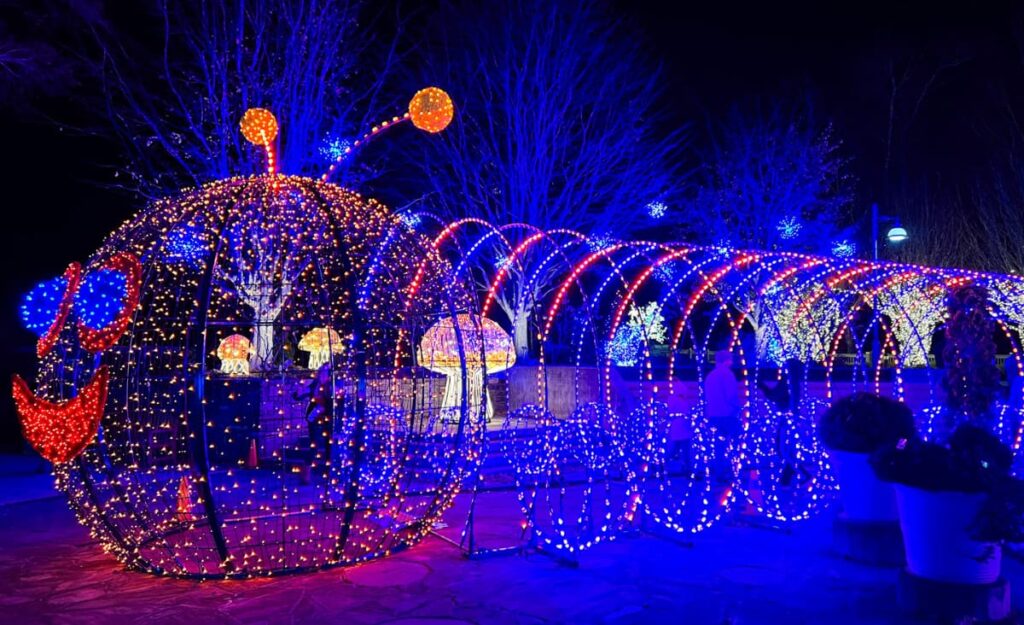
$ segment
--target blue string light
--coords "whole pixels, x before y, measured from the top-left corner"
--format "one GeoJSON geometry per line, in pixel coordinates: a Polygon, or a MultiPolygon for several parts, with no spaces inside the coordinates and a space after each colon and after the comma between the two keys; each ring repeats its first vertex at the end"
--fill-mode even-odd
{"type": "Polygon", "coordinates": [[[848,240],[844,239],[845,240],[838,240],[833,242],[831,247],[832,255],[839,258],[845,258],[852,257],[856,252],[856,244],[848,240]]]}
{"type": "Polygon", "coordinates": [[[802,225],[798,219],[794,216],[786,216],[778,222],[776,227],[781,238],[787,240],[794,239],[799,235],[802,225]]]}
{"type": "Polygon", "coordinates": [[[23,296],[20,307],[20,317],[24,327],[39,336],[45,333],[50,326],[55,320],[62,297],[67,286],[67,280],[61,276],[37,284],[34,288],[23,296]]]}
{"type": "Polygon", "coordinates": [[[100,329],[112,323],[123,306],[127,288],[126,276],[122,272],[105,269],[101,269],[86,276],[83,280],[75,298],[75,310],[80,320],[88,327],[94,329],[100,329]]]}

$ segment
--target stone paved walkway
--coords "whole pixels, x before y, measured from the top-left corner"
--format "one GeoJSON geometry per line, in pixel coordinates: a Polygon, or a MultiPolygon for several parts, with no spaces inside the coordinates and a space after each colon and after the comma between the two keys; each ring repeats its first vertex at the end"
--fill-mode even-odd
{"type": "MultiPolygon", "coordinates": [[[[442,625],[564,623],[683,623],[696,625],[910,623],[895,611],[897,570],[854,565],[829,555],[829,519],[820,519],[783,531],[724,523],[696,537],[692,547],[646,535],[603,544],[583,556],[577,569],[563,567],[541,555],[513,555],[466,561],[457,549],[436,537],[386,560],[355,567],[274,579],[204,583],[160,578],[125,571],[101,550],[76,523],[61,498],[0,506],[0,623],[38,624],[195,625],[205,624],[372,623],[442,625]]],[[[1014,586],[1014,604],[1024,607],[1024,566],[1010,558],[1003,567],[1014,586]]]]}

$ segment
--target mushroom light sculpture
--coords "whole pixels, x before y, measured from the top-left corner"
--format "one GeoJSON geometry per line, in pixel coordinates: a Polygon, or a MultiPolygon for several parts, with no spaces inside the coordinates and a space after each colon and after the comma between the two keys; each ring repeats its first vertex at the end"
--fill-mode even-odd
{"type": "Polygon", "coordinates": [[[341,337],[336,330],[323,327],[313,329],[304,335],[298,345],[298,350],[309,352],[308,369],[316,370],[329,361],[331,353],[338,354],[342,353],[344,349],[341,337]]]}
{"type": "Polygon", "coordinates": [[[441,414],[456,418],[462,405],[464,379],[467,386],[466,390],[467,406],[471,414],[480,409],[481,397],[486,399],[486,419],[493,417],[493,405],[484,386],[485,375],[506,370],[515,364],[516,355],[512,339],[497,323],[488,318],[463,313],[456,316],[443,318],[425,332],[421,340],[418,355],[420,366],[446,376],[445,388],[442,403],[441,414]]]}
{"type": "Polygon", "coordinates": [[[246,336],[235,334],[227,337],[222,340],[217,350],[217,356],[221,361],[220,371],[225,374],[232,375],[250,375],[249,358],[251,350],[251,342],[246,336]]]}

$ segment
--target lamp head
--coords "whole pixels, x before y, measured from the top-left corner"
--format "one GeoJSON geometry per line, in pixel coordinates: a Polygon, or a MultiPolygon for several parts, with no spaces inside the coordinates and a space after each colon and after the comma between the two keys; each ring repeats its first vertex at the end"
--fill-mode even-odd
{"type": "Polygon", "coordinates": [[[900,225],[896,225],[889,230],[887,234],[887,239],[890,243],[897,244],[906,240],[909,236],[907,230],[900,225]]]}

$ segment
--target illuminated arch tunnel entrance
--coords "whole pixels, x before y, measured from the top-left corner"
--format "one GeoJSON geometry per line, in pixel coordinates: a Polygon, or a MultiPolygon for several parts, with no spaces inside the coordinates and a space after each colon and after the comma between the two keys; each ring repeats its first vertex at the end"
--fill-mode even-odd
{"type": "MultiPolygon", "coordinates": [[[[514,490],[517,541],[568,556],[642,526],[684,536],[701,532],[736,506],[776,524],[810,518],[831,503],[837,490],[831,465],[815,434],[817,418],[834,399],[862,390],[901,400],[915,410],[926,437],[942,408],[942,348],[947,294],[967,282],[986,288],[997,329],[998,364],[1005,362],[1010,376],[1021,374],[1019,329],[1024,321],[1024,281],[1020,277],[885,262],[590,237],[567,229],[544,231],[525,224],[495,225],[473,217],[448,224],[425,212],[403,215],[406,224],[427,235],[463,279],[479,287],[482,315],[500,323],[516,338],[517,365],[487,379],[486,388],[495,407],[473,502],[494,492],[514,490]],[[731,433],[709,413],[708,381],[717,359],[734,372],[739,392],[741,429],[731,433]],[[488,480],[489,465],[511,468],[515,487],[488,480]]],[[[1019,453],[1021,437],[1021,397],[999,405],[999,435],[1019,453]]],[[[471,548],[496,537],[474,537],[473,513],[459,540],[471,548]]]]}

